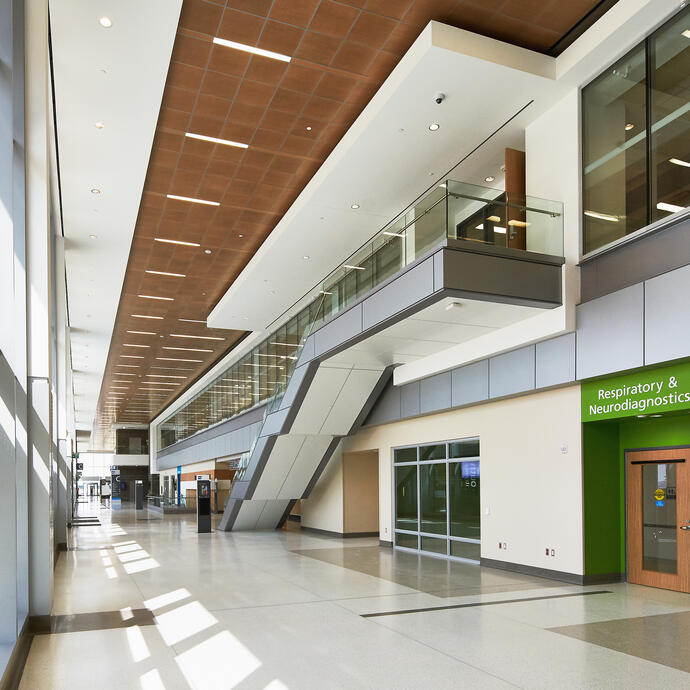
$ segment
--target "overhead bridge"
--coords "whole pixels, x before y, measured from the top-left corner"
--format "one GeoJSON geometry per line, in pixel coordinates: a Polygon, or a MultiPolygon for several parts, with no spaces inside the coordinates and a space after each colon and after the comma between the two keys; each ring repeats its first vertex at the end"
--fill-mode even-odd
{"type": "MultiPolygon", "coordinates": [[[[393,243],[408,240],[415,230],[418,247],[425,223],[438,204],[436,197],[447,200],[445,192],[437,193],[421,209],[418,204],[412,222],[405,224],[404,220],[387,233],[385,248],[366,248],[349,260],[342,271],[320,286],[316,316],[304,332],[296,360],[273,399],[269,403],[257,437],[233,483],[220,526],[221,530],[245,530],[274,528],[283,524],[296,500],[307,498],[342,438],[358,431],[389,379],[395,366],[492,332],[562,304],[562,259],[559,252],[550,254],[527,249],[530,225],[553,245],[554,235],[546,232],[541,215],[546,211],[494,200],[464,198],[463,214],[455,207],[451,224],[442,223],[443,237],[427,235],[427,249],[407,263],[399,258],[405,248],[393,243]],[[358,291],[355,281],[386,261],[381,253],[392,244],[398,251],[396,269],[378,283],[374,280],[358,291]],[[522,247],[510,246],[502,227],[528,227],[522,234],[522,247]],[[346,295],[347,281],[351,282],[349,303],[346,295]],[[519,219],[514,226],[507,225],[507,221],[519,219]]],[[[560,226],[560,214],[549,207],[549,222],[560,226]]],[[[451,217],[444,207],[442,216],[451,217]]]]}

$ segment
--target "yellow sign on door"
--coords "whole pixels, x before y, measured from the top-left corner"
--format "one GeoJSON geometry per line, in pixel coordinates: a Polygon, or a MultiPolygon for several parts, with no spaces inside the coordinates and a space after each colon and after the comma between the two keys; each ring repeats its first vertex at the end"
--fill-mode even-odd
{"type": "Polygon", "coordinates": [[[660,488],[656,490],[654,495],[656,500],[663,500],[665,497],[665,493],[663,489],[660,488]]]}

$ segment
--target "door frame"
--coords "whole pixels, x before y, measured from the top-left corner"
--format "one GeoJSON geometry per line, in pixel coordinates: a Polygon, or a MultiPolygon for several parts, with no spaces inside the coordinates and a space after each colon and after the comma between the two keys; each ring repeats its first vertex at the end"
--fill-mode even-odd
{"type": "MultiPolygon", "coordinates": [[[[681,503],[677,503],[676,513],[677,527],[677,556],[679,569],[676,575],[643,570],[641,563],[642,552],[639,552],[640,562],[634,566],[631,557],[630,528],[631,499],[630,472],[632,462],[648,461],[652,463],[683,459],[690,486],[690,445],[680,445],[676,446],[663,446],[625,449],[623,458],[624,464],[624,496],[626,579],[628,583],[690,593],[690,559],[681,558],[680,546],[682,542],[680,526],[684,524],[680,508],[681,503]],[[629,457],[638,454],[639,460],[635,461],[629,457]],[[682,572],[680,566],[682,562],[683,566],[682,572]],[[635,580],[631,580],[631,573],[635,580]],[[645,458],[640,456],[652,456],[645,458]]],[[[682,500],[690,503],[690,496],[682,500]]],[[[690,505],[688,505],[688,516],[690,516],[690,505]]],[[[690,541],[690,533],[686,537],[690,541]]]]}

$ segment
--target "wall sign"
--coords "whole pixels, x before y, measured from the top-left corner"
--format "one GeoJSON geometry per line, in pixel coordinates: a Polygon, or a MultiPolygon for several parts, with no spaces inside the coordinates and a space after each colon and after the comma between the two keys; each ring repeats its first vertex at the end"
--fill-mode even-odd
{"type": "Polygon", "coordinates": [[[690,409],[690,363],[685,363],[645,370],[639,372],[602,380],[583,382],[581,386],[582,410],[582,421],[585,422],[690,409]]]}

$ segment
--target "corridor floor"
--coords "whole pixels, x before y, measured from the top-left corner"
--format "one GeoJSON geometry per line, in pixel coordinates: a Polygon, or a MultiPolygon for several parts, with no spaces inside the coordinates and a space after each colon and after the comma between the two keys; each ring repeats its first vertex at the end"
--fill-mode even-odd
{"type": "Polygon", "coordinates": [[[194,516],[158,516],[115,506],[111,511],[90,503],[83,512],[99,513],[102,525],[74,528],[69,551],[61,553],[56,567],[52,632],[34,636],[20,690],[140,689],[271,690],[324,688],[477,688],[690,688],[690,596],[624,584],[584,587],[380,549],[377,539],[337,539],[294,530],[269,532],[196,534],[194,516]]]}

